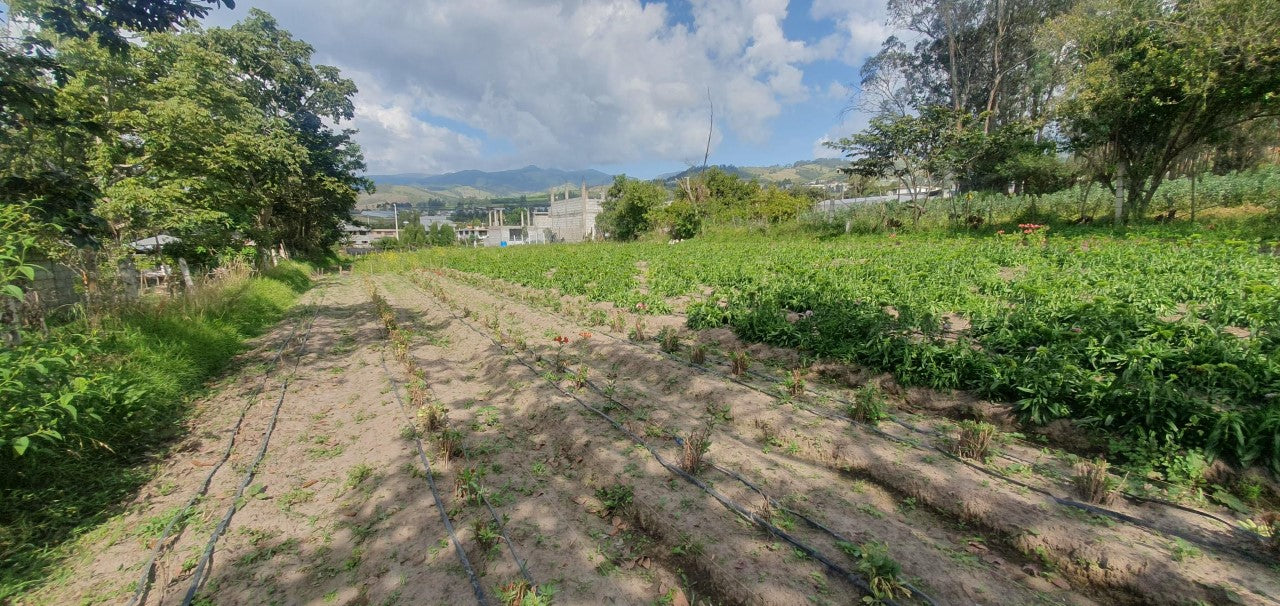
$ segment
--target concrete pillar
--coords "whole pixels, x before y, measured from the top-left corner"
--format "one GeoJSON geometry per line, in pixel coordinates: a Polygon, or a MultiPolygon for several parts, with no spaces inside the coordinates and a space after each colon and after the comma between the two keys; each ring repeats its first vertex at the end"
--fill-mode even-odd
{"type": "Polygon", "coordinates": [[[586,241],[587,237],[588,191],[584,180],[581,187],[582,198],[581,205],[581,241],[586,241]]]}

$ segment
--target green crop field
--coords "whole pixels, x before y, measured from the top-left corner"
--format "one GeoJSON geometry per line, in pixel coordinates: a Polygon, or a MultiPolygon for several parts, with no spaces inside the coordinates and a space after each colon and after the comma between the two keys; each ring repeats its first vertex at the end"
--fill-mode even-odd
{"type": "Polygon", "coordinates": [[[832,243],[752,239],[653,244],[562,246],[424,252],[398,261],[421,266],[443,266],[633,308],[643,301],[651,313],[669,312],[672,297],[693,296],[686,312],[690,328],[731,327],[740,337],[890,371],[906,384],[969,390],[981,396],[1012,403],[1025,421],[1037,424],[1070,417],[1113,438],[1111,450],[1130,461],[1166,466],[1185,447],[1204,448],[1235,463],[1280,466],[1280,259],[1261,242],[1164,235],[1064,235],[1038,230],[978,237],[868,236],[832,243]]]}

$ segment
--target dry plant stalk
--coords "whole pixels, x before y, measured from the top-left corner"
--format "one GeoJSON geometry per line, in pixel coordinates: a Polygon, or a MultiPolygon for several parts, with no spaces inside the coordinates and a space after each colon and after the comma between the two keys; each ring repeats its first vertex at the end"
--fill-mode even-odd
{"type": "Polygon", "coordinates": [[[1118,493],[1122,483],[1112,479],[1108,472],[1110,463],[1100,458],[1092,462],[1084,462],[1076,466],[1076,474],[1072,477],[1078,496],[1087,502],[1105,505],[1110,504],[1118,493]]]}
{"type": "Polygon", "coordinates": [[[988,458],[997,429],[989,423],[969,421],[960,423],[960,433],[955,446],[957,455],[963,457],[980,461],[984,461],[988,458]]]}
{"type": "Polygon", "coordinates": [[[690,433],[684,441],[682,462],[681,467],[686,473],[697,474],[703,466],[703,458],[710,446],[710,428],[704,426],[690,433]]]}

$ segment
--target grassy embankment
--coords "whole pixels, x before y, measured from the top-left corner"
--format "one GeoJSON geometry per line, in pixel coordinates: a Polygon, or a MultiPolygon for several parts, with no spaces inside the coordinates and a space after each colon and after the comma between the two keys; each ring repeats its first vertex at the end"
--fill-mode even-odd
{"type": "Polygon", "coordinates": [[[282,319],[301,294],[311,286],[310,267],[289,262],[255,277],[236,275],[211,284],[190,298],[154,299],[52,328],[48,336],[28,335],[26,343],[14,349],[0,349],[0,603],[48,580],[59,561],[72,552],[76,541],[119,512],[121,503],[152,475],[151,456],[180,434],[189,403],[204,391],[208,380],[226,369],[234,356],[244,349],[245,341],[282,319]]]}

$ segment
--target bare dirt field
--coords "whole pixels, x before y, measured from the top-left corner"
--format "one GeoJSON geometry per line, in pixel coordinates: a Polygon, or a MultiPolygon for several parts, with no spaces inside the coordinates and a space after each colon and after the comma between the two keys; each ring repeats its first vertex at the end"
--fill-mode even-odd
{"type": "Polygon", "coordinates": [[[1163,504],[1119,498],[1103,507],[1080,502],[1071,488],[1072,461],[1020,441],[1000,442],[997,455],[976,462],[953,457],[956,418],[999,411],[961,395],[898,389],[891,380],[846,367],[817,364],[789,375],[795,352],[755,348],[755,366],[735,375],[728,354],[746,347],[722,331],[688,333],[678,317],[654,318],[616,332],[527,302],[529,292],[470,276],[438,272],[329,278],[248,355],[191,417],[189,436],[169,452],[127,513],[91,537],[63,575],[32,596],[31,603],[197,604],[856,604],[868,597],[898,604],[1272,604],[1280,600],[1280,570],[1257,538],[1233,529],[1228,512],[1215,510],[1216,519],[1163,504]],[[843,404],[866,397],[871,384],[898,421],[870,425],[852,421],[843,404]],[[664,345],[654,338],[664,325],[676,331],[664,345]]]}

